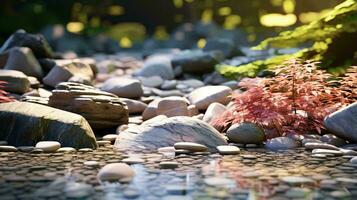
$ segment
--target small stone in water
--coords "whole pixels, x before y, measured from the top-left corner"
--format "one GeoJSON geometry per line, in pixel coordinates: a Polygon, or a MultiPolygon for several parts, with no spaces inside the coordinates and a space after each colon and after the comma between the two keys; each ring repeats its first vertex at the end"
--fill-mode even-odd
{"type": "Polygon", "coordinates": [[[222,145],[223,146],[218,146],[216,147],[220,154],[228,155],[229,154],[239,154],[240,150],[238,147],[234,146],[222,145]]]}
{"type": "Polygon", "coordinates": [[[204,145],[196,143],[190,142],[179,142],[174,144],[175,149],[181,149],[188,150],[192,152],[204,152],[208,150],[208,148],[204,145]]]}
{"type": "Polygon", "coordinates": [[[40,141],[42,142],[38,142],[35,147],[38,149],[42,149],[45,153],[49,153],[57,151],[61,146],[62,145],[58,142],[54,141],[40,141]]]}
{"type": "Polygon", "coordinates": [[[13,146],[2,145],[1,147],[0,145],[0,152],[16,152],[17,150],[17,148],[13,146]]]}
{"type": "Polygon", "coordinates": [[[136,157],[128,157],[130,158],[126,158],[121,161],[128,164],[138,164],[146,162],[144,161],[146,160],[136,157]]]}
{"type": "Polygon", "coordinates": [[[280,179],[282,180],[282,181],[289,184],[294,185],[311,184],[312,184],[315,182],[311,179],[306,177],[296,176],[287,176],[280,179]]]}
{"type": "Polygon", "coordinates": [[[235,181],[230,179],[218,177],[212,177],[204,179],[204,181],[207,185],[220,187],[223,186],[233,186],[235,185],[235,181]]]}
{"type": "Polygon", "coordinates": [[[130,182],[134,176],[135,174],[134,170],[128,165],[124,163],[110,163],[101,168],[97,176],[99,180],[104,181],[109,181],[130,182]]]}

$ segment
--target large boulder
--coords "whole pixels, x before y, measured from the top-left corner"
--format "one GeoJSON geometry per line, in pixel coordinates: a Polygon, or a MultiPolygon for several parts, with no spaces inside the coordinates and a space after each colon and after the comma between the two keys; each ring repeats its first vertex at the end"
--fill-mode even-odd
{"type": "Polygon", "coordinates": [[[3,84],[3,85],[2,89],[8,92],[22,94],[29,91],[30,89],[30,82],[25,74],[19,71],[13,70],[0,70],[0,81],[4,81],[7,83],[3,84]]]}
{"type": "Polygon", "coordinates": [[[16,70],[20,71],[29,76],[32,76],[41,79],[43,76],[43,72],[40,64],[37,60],[33,54],[31,49],[26,47],[14,47],[5,52],[1,55],[0,54],[1,57],[6,56],[7,58],[6,62],[7,63],[2,66],[0,66],[0,68],[11,70],[16,70]]]}
{"type": "Polygon", "coordinates": [[[171,146],[178,142],[192,142],[201,144],[207,146],[211,152],[216,152],[216,146],[228,144],[221,134],[208,124],[200,120],[189,117],[179,116],[181,117],[173,117],[151,123],[145,123],[144,125],[132,127],[120,133],[115,143],[115,148],[118,150],[143,151],[141,150],[157,150],[157,148],[171,146]]]}
{"type": "Polygon", "coordinates": [[[53,53],[51,48],[45,38],[41,35],[30,34],[26,32],[23,30],[19,30],[14,33],[8,38],[0,49],[0,53],[4,52],[9,49],[13,47],[27,47],[31,49],[37,58],[48,58],[53,57],[53,53]]]}
{"type": "Polygon", "coordinates": [[[35,146],[36,143],[40,141],[59,141],[63,147],[86,148],[97,148],[96,140],[93,132],[87,121],[80,115],[42,105],[24,102],[12,102],[10,103],[6,103],[0,104],[0,140],[6,140],[9,145],[18,146],[35,146]]]}
{"type": "Polygon", "coordinates": [[[350,104],[350,105],[339,110],[331,114],[324,119],[324,126],[330,131],[337,136],[345,139],[352,142],[357,143],[357,102],[350,104]]]}
{"type": "Polygon", "coordinates": [[[82,115],[89,123],[94,129],[98,129],[113,128],[123,124],[128,124],[128,108],[116,95],[98,90],[91,86],[87,86],[82,84],[76,83],[64,82],[57,85],[55,90],[52,91],[52,94],[49,99],[48,105],[54,107],[82,115]]]}
{"type": "Polygon", "coordinates": [[[43,79],[44,84],[54,87],[58,84],[62,82],[65,82],[69,80],[74,77],[76,77],[80,78],[89,82],[94,78],[94,74],[92,69],[90,65],[82,62],[80,62],[77,60],[64,60],[60,62],[56,62],[56,64],[47,75],[43,79]]]}
{"type": "Polygon", "coordinates": [[[112,93],[120,97],[129,98],[138,98],[142,96],[143,94],[143,90],[141,82],[139,80],[126,78],[120,78],[114,77],[109,79],[104,82],[101,88],[104,91],[112,93]]]}
{"type": "Polygon", "coordinates": [[[160,76],[161,78],[165,80],[174,78],[174,74],[171,63],[171,59],[169,57],[165,56],[154,56],[152,57],[147,59],[144,64],[143,68],[142,68],[135,73],[135,75],[140,76],[147,77],[156,76],[160,76]]]}
{"type": "Polygon", "coordinates": [[[232,92],[232,89],[226,86],[205,86],[203,87],[197,88],[188,95],[188,100],[193,104],[200,110],[206,110],[209,106],[211,104],[216,102],[225,105],[230,101],[230,96],[232,92]]]}

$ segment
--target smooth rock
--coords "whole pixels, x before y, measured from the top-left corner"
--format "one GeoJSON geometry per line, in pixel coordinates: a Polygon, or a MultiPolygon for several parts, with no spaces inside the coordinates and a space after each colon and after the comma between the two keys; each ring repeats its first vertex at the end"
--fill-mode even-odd
{"type": "Polygon", "coordinates": [[[23,73],[19,71],[13,70],[0,70],[0,81],[2,81],[7,82],[2,85],[2,89],[8,92],[16,93],[21,94],[28,92],[30,89],[30,83],[27,76],[23,73]]]}
{"type": "Polygon", "coordinates": [[[193,104],[200,110],[206,110],[209,106],[211,104],[216,102],[225,105],[230,101],[230,99],[229,95],[230,95],[232,91],[229,87],[225,86],[203,86],[205,87],[198,88],[191,92],[188,96],[188,100],[193,104]]]}
{"type": "Polygon", "coordinates": [[[135,79],[122,78],[118,78],[114,77],[109,79],[104,82],[102,87],[100,88],[104,91],[112,93],[120,97],[129,98],[138,98],[142,96],[143,94],[143,89],[140,81],[135,79]]]}
{"type": "Polygon", "coordinates": [[[13,146],[4,145],[0,145],[0,152],[16,152],[17,150],[17,148],[13,146]]]}
{"type": "Polygon", "coordinates": [[[45,153],[49,153],[57,151],[61,146],[62,145],[58,142],[54,141],[40,141],[42,142],[38,142],[35,146],[35,148],[43,150],[45,153]]]}
{"type": "Polygon", "coordinates": [[[175,143],[174,146],[175,149],[180,149],[187,150],[193,152],[204,152],[208,150],[208,149],[209,148],[204,145],[196,143],[190,142],[177,142],[179,143],[175,143]]]}
{"type": "Polygon", "coordinates": [[[236,143],[247,144],[261,144],[264,140],[265,137],[264,130],[254,123],[244,122],[245,123],[237,124],[233,124],[227,131],[227,136],[229,140],[236,143]]]}
{"type": "Polygon", "coordinates": [[[109,142],[114,143],[116,139],[118,136],[117,134],[106,134],[108,135],[104,135],[102,138],[102,140],[111,141],[109,142]]]}
{"type": "Polygon", "coordinates": [[[213,120],[221,115],[226,111],[227,111],[227,108],[223,105],[219,103],[213,103],[211,104],[210,104],[206,111],[204,115],[203,120],[204,121],[208,123],[212,122],[213,120]]]}
{"type": "Polygon", "coordinates": [[[344,153],[338,150],[324,149],[315,149],[311,152],[314,154],[329,154],[337,156],[342,156],[343,154],[344,153]]]}
{"type": "Polygon", "coordinates": [[[62,147],[58,149],[57,152],[69,153],[73,153],[77,151],[75,148],[71,147],[62,147]]]}
{"type": "Polygon", "coordinates": [[[135,174],[134,170],[128,165],[124,163],[110,163],[101,168],[97,176],[99,180],[103,181],[116,182],[116,181],[121,182],[130,182],[133,178],[135,174]]]}
{"type": "Polygon", "coordinates": [[[16,146],[34,146],[39,140],[54,141],[58,141],[62,146],[78,148],[97,148],[96,140],[93,132],[87,121],[81,116],[76,114],[42,105],[24,102],[12,102],[10,103],[6,103],[0,104],[0,140],[6,139],[9,144],[16,146]]]}
{"type": "Polygon", "coordinates": [[[300,145],[297,141],[289,137],[278,137],[267,141],[265,145],[268,149],[273,150],[280,150],[293,149],[299,147],[300,145]]]}
{"type": "Polygon", "coordinates": [[[203,47],[203,51],[221,51],[223,54],[225,58],[229,58],[235,55],[236,53],[236,51],[234,41],[224,38],[215,38],[211,39],[208,39],[204,48],[203,47]]]}
{"type": "Polygon", "coordinates": [[[352,142],[357,142],[357,102],[355,102],[331,114],[324,119],[324,126],[330,131],[337,136],[345,139],[352,142]]]}
{"type": "Polygon", "coordinates": [[[144,110],[142,114],[142,118],[143,120],[147,120],[152,118],[156,116],[157,116],[157,111],[156,113],[158,105],[158,104],[160,101],[159,97],[158,99],[154,99],[153,101],[149,103],[145,110],[144,110]]]}
{"type": "Polygon", "coordinates": [[[145,160],[138,157],[128,157],[130,158],[126,158],[121,161],[130,165],[131,164],[137,164],[144,163],[145,161],[145,160]]]}
{"type": "Polygon", "coordinates": [[[225,155],[233,155],[238,154],[240,153],[240,149],[239,148],[235,146],[221,145],[222,146],[218,146],[216,147],[219,153],[225,155]]]}
{"type": "Polygon", "coordinates": [[[150,77],[138,77],[138,78],[141,82],[143,86],[148,87],[153,87],[157,88],[161,86],[164,80],[159,76],[152,76],[150,77]]]}
{"type": "Polygon", "coordinates": [[[320,140],[323,142],[339,147],[343,146],[347,144],[345,140],[336,136],[332,134],[326,134],[322,136],[321,135],[320,140]]]}
{"type": "Polygon", "coordinates": [[[88,167],[98,167],[99,166],[99,162],[95,161],[85,161],[83,164],[88,167]]]}
{"type": "Polygon", "coordinates": [[[141,76],[145,77],[158,76],[165,80],[172,79],[174,78],[174,74],[171,63],[171,59],[165,56],[152,56],[154,57],[150,57],[144,62],[144,66],[141,69],[136,72],[135,73],[136,76],[141,76]]]}
{"type": "Polygon", "coordinates": [[[357,156],[356,156],[352,158],[351,158],[350,162],[353,164],[357,164],[357,156]]]}
{"type": "Polygon", "coordinates": [[[310,150],[317,149],[324,149],[339,150],[339,148],[335,146],[329,144],[323,143],[307,143],[303,146],[305,146],[305,148],[310,150]]]}
{"type": "Polygon", "coordinates": [[[126,150],[139,151],[143,149],[151,150],[155,150],[161,147],[173,146],[176,142],[192,142],[201,144],[207,146],[209,150],[215,152],[217,146],[226,144],[226,141],[222,135],[211,126],[202,121],[188,117],[181,116],[179,117],[172,117],[159,121],[138,126],[132,127],[120,133],[115,143],[115,148],[119,150],[126,150]]]}
{"type": "Polygon", "coordinates": [[[188,104],[189,104],[188,100],[182,97],[177,97],[173,96],[171,97],[167,97],[160,99],[157,106],[156,115],[164,115],[168,117],[181,116],[187,116],[189,115],[188,108],[188,104]]]}
{"type": "Polygon", "coordinates": [[[220,177],[209,177],[204,179],[204,183],[210,186],[219,187],[235,187],[235,185],[236,185],[234,180],[226,178],[220,177]]]}
{"type": "Polygon", "coordinates": [[[125,98],[121,98],[119,99],[127,105],[129,114],[136,114],[140,113],[140,114],[146,109],[148,105],[147,104],[137,100],[129,99],[125,98]]]}

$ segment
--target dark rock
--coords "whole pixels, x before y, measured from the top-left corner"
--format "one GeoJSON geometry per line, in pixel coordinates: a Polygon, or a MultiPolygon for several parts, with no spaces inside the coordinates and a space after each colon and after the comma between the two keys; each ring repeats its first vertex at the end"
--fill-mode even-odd
{"type": "Polygon", "coordinates": [[[195,51],[185,51],[173,57],[172,61],[172,65],[175,67],[181,66],[183,71],[183,72],[190,73],[196,73],[201,74],[210,72],[214,71],[214,68],[217,63],[218,65],[218,61],[214,53],[209,52],[195,51]]]}
{"type": "Polygon", "coordinates": [[[202,49],[205,51],[212,51],[217,50],[221,51],[226,58],[229,58],[235,55],[236,53],[236,49],[233,41],[225,38],[215,38],[213,39],[208,39],[204,48],[202,49]]]}
{"type": "Polygon", "coordinates": [[[96,148],[97,146],[95,137],[93,132],[87,121],[80,115],[42,105],[24,102],[12,102],[10,103],[6,103],[0,104],[0,140],[7,140],[8,144],[16,146],[33,146],[38,142],[42,140],[52,141],[56,141],[60,142],[62,146],[78,148],[96,148]]]}
{"type": "Polygon", "coordinates": [[[349,105],[331,114],[324,119],[324,126],[335,135],[341,138],[343,138],[349,141],[353,142],[357,142],[357,102],[354,103],[349,105]]]}
{"type": "Polygon", "coordinates": [[[0,50],[0,53],[4,52],[9,49],[13,47],[27,47],[31,49],[37,58],[49,58],[53,57],[52,49],[51,48],[45,39],[42,35],[38,35],[26,33],[24,30],[18,30],[9,37],[3,45],[0,50]]]}
{"type": "Polygon", "coordinates": [[[338,137],[332,134],[326,134],[322,136],[321,135],[320,140],[323,142],[339,147],[343,146],[347,144],[345,140],[338,137]]]}
{"type": "Polygon", "coordinates": [[[5,69],[12,70],[16,70],[20,71],[29,76],[33,76],[37,78],[42,79],[43,75],[43,72],[41,66],[33,54],[30,48],[24,47],[14,47],[2,53],[4,54],[8,54],[7,57],[8,57],[5,65],[4,66],[0,66],[0,68],[2,67],[5,69]]]}
{"type": "Polygon", "coordinates": [[[143,149],[152,150],[156,151],[158,148],[163,147],[172,146],[178,142],[192,142],[201,144],[207,146],[211,152],[216,152],[216,146],[228,144],[221,134],[209,125],[202,121],[188,117],[172,117],[159,121],[139,126],[132,127],[119,134],[114,147],[119,150],[124,150],[139,151],[143,149]]]}

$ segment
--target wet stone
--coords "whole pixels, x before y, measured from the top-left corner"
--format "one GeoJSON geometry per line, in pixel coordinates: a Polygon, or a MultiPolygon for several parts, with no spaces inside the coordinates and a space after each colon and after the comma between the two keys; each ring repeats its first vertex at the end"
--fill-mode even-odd
{"type": "Polygon", "coordinates": [[[234,146],[227,146],[223,145],[221,146],[217,146],[217,149],[220,154],[227,155],[231,155],[238,154],[240,153],[240,149],[238,147],[234,146]]]}

